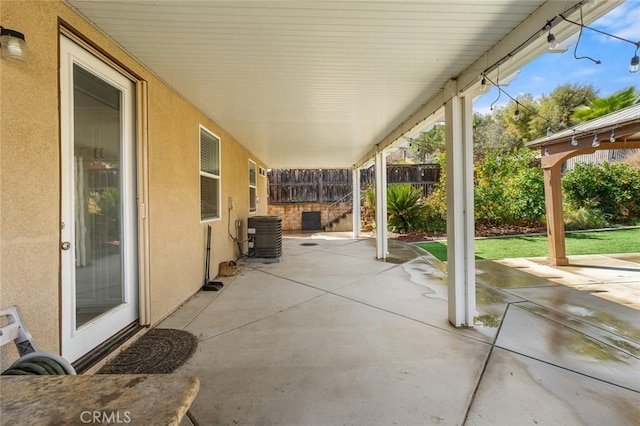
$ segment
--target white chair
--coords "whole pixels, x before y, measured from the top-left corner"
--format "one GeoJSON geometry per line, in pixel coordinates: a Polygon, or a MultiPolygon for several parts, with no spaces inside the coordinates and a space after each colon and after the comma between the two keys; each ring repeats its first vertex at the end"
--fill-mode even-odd
{"type": "Polygon", "coordinates": [[[22,362],[35,357],[45,357],[54,360],[60,365],[67,375],[76,375],[76,372],[72,365],[64,358],[54,353],[40,351],[31,334],[28,330],[23,319],[22,320],[18,306],[13,305],[8,307],[0,309],[0,324],[5,324],[0,326],[0,346],[13,342],[17,349],[19,357],[9,368],[10,369],[15,367],[22,362]]]}

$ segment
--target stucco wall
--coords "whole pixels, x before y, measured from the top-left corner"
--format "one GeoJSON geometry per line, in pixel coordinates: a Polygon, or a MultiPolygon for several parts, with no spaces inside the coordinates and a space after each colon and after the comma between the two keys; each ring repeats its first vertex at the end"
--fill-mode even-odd
{"type": "MultiPolygon", "coordinates": [[[[41,349],[59,353],[60,301],[60,140],[59,131],[58,60],[59,18],[64,21],[148,83],[149,213],[151,319],[155,324],[198,290],[203,281],[206,223],[200,223],[199,198],[199,124],[203,125],[222,139],[222,220],[212,221],[212,276],[216,275],[218,262],[235,258],[234,245],[227,232],[229,195],[235,201],[231,219],[245,219],[248,215],[248,158],[263,167],[267,166],[222,129],[154,76],[63,3],[56,1],[27,1],[3,0],[0,4],[1,25],[25,33],[29,54],[28,62],[0,59],[0,255],[0,305],[18,304],[41,349]]],[[[262,200],[266,200],[266,181],[258,177],[258,192],[262,200]]],[[[266,202],[258,204],[258,214],[266,214],[266,202]]],[[[4,349],[2,358],[13,357],[4,349]]]]}

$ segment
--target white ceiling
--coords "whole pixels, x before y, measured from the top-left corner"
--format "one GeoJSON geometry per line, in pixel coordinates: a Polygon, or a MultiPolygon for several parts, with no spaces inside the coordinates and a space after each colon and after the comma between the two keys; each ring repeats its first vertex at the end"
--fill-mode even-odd
{"type": "MultiPolygon", "coordinates": [[[[535,0],[345,1],[107,1],[67,0],[70,4],[265,162],[269,168],[315,168],[350,167],[361,159],[378,143],[388,138],[407,118],[441,90],[448,80],[479,64],[489,63],[489,50],[512,32],[542,7],[549,20],[572,2],[535,0]]],[[[538,16],[536,25],[544,25],[538,16]]]]}

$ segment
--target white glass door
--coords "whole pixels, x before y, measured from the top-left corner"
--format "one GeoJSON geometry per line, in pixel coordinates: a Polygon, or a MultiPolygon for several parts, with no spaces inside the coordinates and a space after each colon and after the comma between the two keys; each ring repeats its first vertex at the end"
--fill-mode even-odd
{"type": "Polygon", "coordinates": [[[135,103],[133,82],[67,38],[61,37],[61,59],[60,70],[61,110],[62,228],[61,232],[62,288],[62,355],[72,362],[112,336],[138,318],[135,131],[134,119],[135,103]]]}

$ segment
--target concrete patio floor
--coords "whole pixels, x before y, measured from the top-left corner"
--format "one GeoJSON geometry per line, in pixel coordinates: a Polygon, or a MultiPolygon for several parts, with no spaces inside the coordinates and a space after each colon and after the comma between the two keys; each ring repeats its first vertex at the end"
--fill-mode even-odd
{"type": "MultiPolygon", "coordinates": [[[[457,330],[447,323],[446,276],[435,260],[418,248],[391,240],[389,262],[376,261],[374,240],[308,236],[284,238],[281,263],[248,263],[237,276],[222,279],[226,284],[221,292],[200,292],[158,326],[188,330],[200,338],[196,354],[176,373],[198,375],[202,385],[189,413],[198,425],[474,425],[637,425],[640,418],[640,311],[637,307],[616,303],[575,287],[607,284],[596,272],[585,282],[569,271],[559,280],[557,274],[536,269],[532,260],[526,266],[479,260],[477,289],[478,313],[475,328],[457,330]]],[[[635,258],[627,258],[612,271],[625,276],[615,283],[636,297],[640,294],[640,266],[635,258]]]]}

